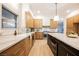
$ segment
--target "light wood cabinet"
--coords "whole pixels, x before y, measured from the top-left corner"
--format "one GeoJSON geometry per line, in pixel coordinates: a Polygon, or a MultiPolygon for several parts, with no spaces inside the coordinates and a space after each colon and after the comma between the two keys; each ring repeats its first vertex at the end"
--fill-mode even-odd
{"type": "Polygon", "coordinates": [[[79,15],[76,15],[67,19],[67,34],[68,34],[72,32],[78,33],[77,29],[78,29],[76,26],[76,24],[79,24],[79,15]]]}
{"type": "Polygon", "coordinates": [[[40,19],[34,19],[34,28],[42,28],[42,20],[40,19]]]}
{"type": "Polygon", "coordinates": [[[74,27],[74,17],[71,17],[67,19],[67,26],[66,26],[67,28],[66,31],[67,29],[66,33],[69,34],[73,32],[75,32],[74,27]]]}
{"type": "Polygon", "coordinates": [[[35,32],[34,37],[35,40],[43,39],[44,37],[44,36],[43,32],[35,32]]]}
{"type": "Polygon", "coordinates": [[[77,16],[74,16],[74,23],[79,23],[79,15],[75,15],[77,16]]]}
{"type": "Polygon", "coordinates": [[[73,28],[74,26],[74,24],[72,23],[74,23],[73,19],[75,18],[72,17],[70,18],[68,18],[67,21],[67,28],[73,28]]]}
{"type": "Polygon", "coordinates": [[[29,28],[33,28],[34,27],[33,22],[34,22],[33,19],[27,19],[26,22],[26,27],[29,28]]]}
{"type": "Polygon", "coordinates": [[[26,23],[26,27],[29,28],[33,28],[34,25],[33,24],[34,20],[33,22],[33,18],[30,12],[26,12],[25,15],[26,23]]]}
{"type": "Polygon", "coordinates": [[[55,29],[58,27],[58,21],[54,21],[53,19],[51,20],[50,21],[50,28],[55,29]]]}
{"type": "Polygon", "coordinates": [[[29,53],[31,48],[30,43],[30,38],[28,37],[23,40],[14,45],[1,53],[0,54],[0,55],[7,56],[27,56],[29,53]]]}

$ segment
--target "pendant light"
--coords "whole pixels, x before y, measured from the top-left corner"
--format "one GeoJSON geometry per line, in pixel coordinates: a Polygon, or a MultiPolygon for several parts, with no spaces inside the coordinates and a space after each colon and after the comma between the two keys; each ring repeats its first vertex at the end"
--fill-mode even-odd
{"type": "Polygon", "coordinates": [[[54,21],[59,21],[59,16],[57,14],[57,3],[55,3],[56,9],[56,16],[54,16],[54,21]]]}

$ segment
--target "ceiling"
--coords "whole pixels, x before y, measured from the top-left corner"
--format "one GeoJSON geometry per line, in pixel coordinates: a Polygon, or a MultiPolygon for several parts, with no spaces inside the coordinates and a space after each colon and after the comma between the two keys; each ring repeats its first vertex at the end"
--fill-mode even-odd
{"type": "MultiPolygon", "coordinates": [[[[41,15],[39,16],[50,17],[51,18],[56,15],[56,7],[55,3],[32,3],[30,4],[29,5],[31,10],[34,16],[41,15]],[[39,14],[38,12],[39,10],[39,14]]],[[[62,17],[66,17],[66,16],[70,14],[68,13],[70,13],[78,9],[79,9],[79,3],[58,3],[57,6],[57,14],[62,17]]]]}

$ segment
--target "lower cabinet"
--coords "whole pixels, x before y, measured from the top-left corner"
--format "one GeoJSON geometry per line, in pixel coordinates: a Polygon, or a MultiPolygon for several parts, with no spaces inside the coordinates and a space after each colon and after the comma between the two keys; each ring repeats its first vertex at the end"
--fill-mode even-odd
{"type": "Polygon", "coordinates": [[[54,37],[53,37],[49,35],[48,36],[48,41],[47,41],[49,46],[51,50],[55,56],[79,56],[79,50],[77,50],[70,46],[59,40],[54,37]]]}
{"type": "Polygon", "coordinates": [[[54,40],[53,42],[51,37],[51,40],[49,35],[49,38],[47,42],[52,52],[56,57],[57,53],[57,44],[54,40]]]}
{"type": "Polygon", "coordinates": [[[58,45],[58,54],[59,56],[63,56],[67,55],[67,51],[60,45],[58,45]]]}
{"type": "Polygon", "coordinates": [[[24,39],[11,47],[1,53],[0,54],[0,55],[5,56],[27,56],[29,54],[32,44],[30,47],[30,37],[28,37],[24,39]]]}
{"type": "Polygon", "coordinates": [[[75,49],[64,43],[60,41],[58,43],[58,56],[74,56],[79,55],[79,51],[75,49]],[[78,53],[78,54],[77,55],[77,53],[78,53]]]}
{"type": "Polygon", "coordinates": [[[43,32],[35,32],[34,34],[34,38],[35,40],[39,40],[44,38],[44,36],[43,32]]]}
{"type": "Polygon", "coordinates": [[[67,47],[63,47],[63,46],[59,44],[58,47],[58,56],[75,56],[71,53],[69,53],[65,48],[67,47]]]}

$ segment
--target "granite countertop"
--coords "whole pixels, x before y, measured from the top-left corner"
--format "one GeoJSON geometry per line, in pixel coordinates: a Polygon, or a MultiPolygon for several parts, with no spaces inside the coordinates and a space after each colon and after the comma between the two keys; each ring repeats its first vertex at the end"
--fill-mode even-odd
{"type": "Polygon", "coordinates": [[[56,38],[61,41],[74,48],[78,50],[79,50],[79,37],[75,38],[71,38],[62,33],[47,33],[50,35],[56,38]]]}
{"type": "Polygon", "coordinates": [[[4,51],[10,47],[14,45],[25,38],[29,36],[31,36],[31,34],[35,33],[33,32],[28,32],[30,33],[21,34],[14,36],[16,35],[10,35],[4,36],[0,36],[0,53],[4,51]]]}

